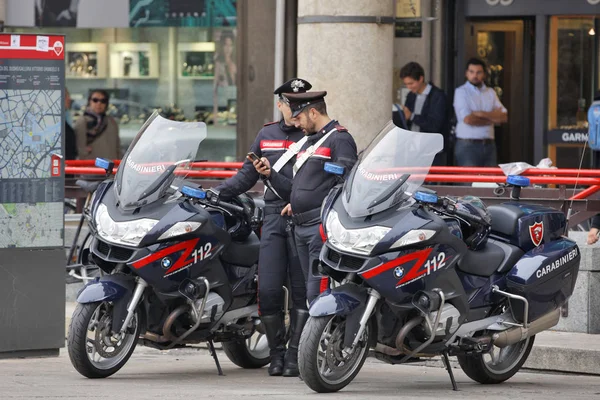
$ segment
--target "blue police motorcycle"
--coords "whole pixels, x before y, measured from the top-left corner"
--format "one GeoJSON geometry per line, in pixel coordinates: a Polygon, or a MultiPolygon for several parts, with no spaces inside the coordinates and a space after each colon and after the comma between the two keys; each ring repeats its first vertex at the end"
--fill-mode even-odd
{"type": "MultiPolygon", "coordinates": [[[[479,199],[472,197],[459,198],[441,197],[421,186],[435,156],[443,147],[442,135],[405,131],[389,123],[363,153],[344,184],[334,188],[324,202],[321,215],[327,240],[313,269],[331,277],[338,285],[315,298],[310,308],[310,317],[302,333],[299,352],[299,369],[304,382],[316,392],[335,392],[348,385],[358,373],[369,354],[391,364],[401,364],[441,355],[455,390],[456,384],[447,357],[456,355],[465,375],[482,384],[500,383],[515,375],[528,358],[536,334],[557,325],[560,317],[560,308],[572,294],[579,270],[580,252],[575,242],[564,236],[567,220],[561,211],[519,201],[520,188],[529,184],[526,178],[510,176],[507,181],[512,188],[511,202],[486,208],[479,199]]],[[[336,166],[325,166],[332,173],[341,173],[336,166]]]]}

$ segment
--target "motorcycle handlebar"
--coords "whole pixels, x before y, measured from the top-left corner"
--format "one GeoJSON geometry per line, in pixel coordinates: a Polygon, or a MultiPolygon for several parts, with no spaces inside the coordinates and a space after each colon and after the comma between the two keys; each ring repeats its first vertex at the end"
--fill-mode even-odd
{"type": "Polygon", "coordinates": [[[463,211],[456,209],[452,212],[456,215],[468,221],[478,224],[483,225],[487,224],[481,217],[473,215],[463,211]]]}

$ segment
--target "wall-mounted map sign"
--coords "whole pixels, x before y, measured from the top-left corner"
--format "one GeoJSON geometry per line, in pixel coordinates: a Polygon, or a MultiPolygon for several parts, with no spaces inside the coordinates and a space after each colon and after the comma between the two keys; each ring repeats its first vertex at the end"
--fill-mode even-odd
{"type": "Polygon", "coordinates": [[[0,35],[0,50],[2,54],[0,67],[0,248],[43,248],[63,246],[64,219],[64,178],[62,160],[63,139],[64,42],[64,36],[26,35],[6,35],[0,35]]]}

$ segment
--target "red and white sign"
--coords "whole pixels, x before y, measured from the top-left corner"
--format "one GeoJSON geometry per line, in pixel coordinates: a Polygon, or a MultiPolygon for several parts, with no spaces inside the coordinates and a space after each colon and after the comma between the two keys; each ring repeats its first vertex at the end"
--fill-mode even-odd
{"type": "Polygon", "coordinates": [[[64,59],[64,36],[23,34],[25,35],[7,34],[0,34],[0,52],[2,59],[39,59],[60,60],[64,59]]]}
{"type": "Polygon", "coordinates": [[[540,245],[543,239],[544,232],[543,221],[542,221],[529,226],[529,231],[531,239],[533,243],[536,247],[540,245]]]}
{"type": "Polygon", "coordinates": [[[61,175],[61,170],[62,156],[57,154],[52,154],[51,157],[51,177],[60,177],[61,175]]]}

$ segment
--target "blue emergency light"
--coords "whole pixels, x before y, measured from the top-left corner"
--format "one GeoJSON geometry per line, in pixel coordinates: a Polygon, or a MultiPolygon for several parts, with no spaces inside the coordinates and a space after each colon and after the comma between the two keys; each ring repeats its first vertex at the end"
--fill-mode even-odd
{"type": "Polygon", "coordinates": [[[326,162],[324,165],[324,170],[329,173],[337,175],[343,175],[344,173],[344,167],[336,164],[334,163],[326,162]]]}
{"type": "Polygon", "coordinates": [[[413,196],[417,201],[424,203],[436,204],[438,202],[438,198],[437,194],[433,193],[426,193],[421,191],[417,191],[413,196]]]}
{"type": "Polygon", "coordinates": [[[96,158],[95,161],[95,166],[99,168],[101,168],[107,170],[111,167],[110,166],[111,161],[108,160],[103,158],[96,158]]]}
{"type": "Polygon", "coordinates": [[[200,189],[193,188],[188,186],[183,186],[182,190],[181,188],[181,193],[186,196],[198,199],[205,199],[206,197],[206,193],[204,190],[200,189]]]}
{"type": "Polygon", "coordinates": [[[507,184],[514,186],[521,187],[526,187],[530,185],[530,182],[529,178],[521,176],[515,175],[509,175],[506,180],[507,184]]]}

